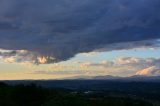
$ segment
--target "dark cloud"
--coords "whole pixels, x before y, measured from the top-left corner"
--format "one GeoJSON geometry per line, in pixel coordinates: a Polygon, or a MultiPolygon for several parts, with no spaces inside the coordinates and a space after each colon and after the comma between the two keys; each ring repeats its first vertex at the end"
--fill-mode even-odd
{"type": "Polygon", "coordinates": [[[70,58],[79,53],[93,51],[101,49],[102,50],[117,50],[117,46],[112,45],[123,43],[119,45],[118,49],[128,49],[128,47],[124,46],[124,43],[132,42],[131,48],[142,46],[151,46],[155,45],[155,42],[150,42],[160,38],[160,16],[159,12],[160,8],[160,0],[87,0],[83,1],[77,0],[30,0],[0,0],[0,48],[10,50],[26,50],[31,52],[36,53],[35,60],[39,57],[47,57],[47,63],[57,62],[69,59],[70,58]],[[143,42],[147,39],[150,44],[143,42]],[[137,40],[140,43],[137,46],[137,40]],[[108,49],[107,47],[113,47],[108,49]],[[143,41],[141,44],[140,41],[143,41]]]}

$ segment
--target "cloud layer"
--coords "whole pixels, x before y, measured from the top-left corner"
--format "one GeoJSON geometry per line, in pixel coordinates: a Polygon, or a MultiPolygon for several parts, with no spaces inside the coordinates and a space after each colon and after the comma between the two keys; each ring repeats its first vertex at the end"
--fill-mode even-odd
{"type": "Polygon", "coordinates": [[[0,0],[0,48],[13,51],[20,50],[25,50],[30,54],[35,56],[31,56],[32,60],[38,63],[50,63],[62,61],[66,60],[74,56],[79,53],[95,51],[101,51],[127,49],[144,46],[147,47],[157,46],[157,41],[160,37],[160,16],[159,12],[160,8],[160,0],[94,0],[87,0],[83,1],[77,0],[37,0],[0,0]],[[125,45],[126,43],[131,45],[128,47],[125,45]]]}
{"type": "Polygon", "coordinates": [[[61,75],[67,74],[65,75],[90,76],[102,76],[107,75],[120,76],[124,77],[125,76],[132,76],[136,75],[149,76],[160,76],[160,68],[159,66],[160,62],[160,58],[146,58],[128,57],[119,57],[112,60],[105,60],[98,62],[73,62],[72,64],[68,65],[61,64],[59,63],[51,65],[51,67],[49,68],[41,68],[33,71],[31,74],[51,75],[58,75],[63,74],[61,75]]]}
{"type": "Polygon", "coordinates": [[[150,67],[139,71],[135,74],[137,75],[150,76],[160,76],[160,68],[155,66],[152,66],[150,67]]]}
{"type": "Polygon", "coordinates": [[[114,74],[119,75],[117,74],[121,75],[125,75],[127,76],[130,75],[128,76],[136,75],[153,76],[155,76],[160,75],[160,69],[159,65],[160,63],[160,59],[158,58],[144,58],[128,57],[119,57],[121,58],[117,58],[111,61],[107,61],[105,60],[99,63],[91,63],[86,65],[89,67],[101,67],[109,73],[107,74],[116,75],[114,74]]]}

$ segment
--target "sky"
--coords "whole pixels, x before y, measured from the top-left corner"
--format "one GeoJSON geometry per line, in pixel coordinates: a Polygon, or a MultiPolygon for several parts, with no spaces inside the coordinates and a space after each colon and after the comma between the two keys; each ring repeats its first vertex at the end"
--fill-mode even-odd
{"type": "Polygon", "coordinates": [[[159,11],[160,9],[160,0],[87,0],[83,1],[77,0],[23,0],[0,0],[0,80],[41,79],[63,79],[78,76],[101,76],[108,75],[126,77],[135,75],[152,76],[160,76],[160,71],[160,17],[159,11]]]}

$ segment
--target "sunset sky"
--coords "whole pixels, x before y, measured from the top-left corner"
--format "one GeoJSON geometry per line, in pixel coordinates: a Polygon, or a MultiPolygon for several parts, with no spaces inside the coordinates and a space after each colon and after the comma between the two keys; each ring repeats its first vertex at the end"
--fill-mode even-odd
{"type": "Polygon", "coordinates": [[[160,12],[159,14],[160,6],[160,0],[82,0],[84,1],[78,0],[0,0],[0,80],[33,79],[62,79],[77,76],[101,76],[108,75],[125,77],[134,75],[153,76],[160,76],[160,12]]]}

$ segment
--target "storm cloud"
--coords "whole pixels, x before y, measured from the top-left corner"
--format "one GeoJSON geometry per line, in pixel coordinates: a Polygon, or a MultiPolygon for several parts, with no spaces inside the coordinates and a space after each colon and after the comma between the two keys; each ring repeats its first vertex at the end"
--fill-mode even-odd
{"type": "MultiPolygon", "coordinates": [[[[160,8],[160,0],[87,0],[83,1],[77,0],[0,0],[0,47],[1,49],[17,51],[18,50],[24,50],[28,52],[30,57],[30,53],[33,53],[32,59],[37,63],[50,63],[62,61],[67,60],[75,56],[76,54],[81,53],[95,51],[107,51],[114,50],[129,49],[137,47],[148,47],[157,46],[157,41],[160,37],[160,16],[159,12],[160,8]],[[131,44],[129,47],[125,44],[131,44]]],[[[15,55],[16,51],[10,54],[15,55]]],[[[0,53],[1,57],[5,54],[0,53]]]]}

